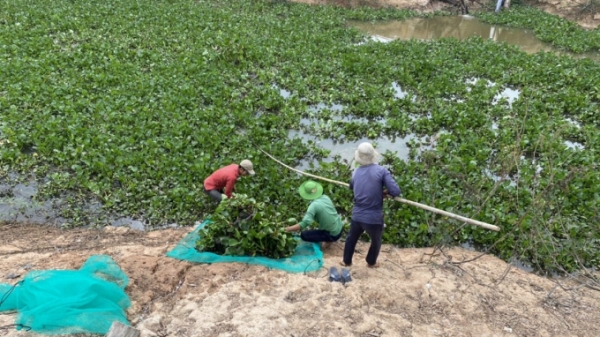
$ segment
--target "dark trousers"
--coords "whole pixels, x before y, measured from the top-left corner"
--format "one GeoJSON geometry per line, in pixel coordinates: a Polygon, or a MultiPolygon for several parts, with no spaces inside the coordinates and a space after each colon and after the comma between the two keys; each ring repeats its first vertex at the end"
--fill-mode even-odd
{"type": "Polygon", "coordinates": [[[375,265],[379,254],[382,242],[383,224],[368,224],[352,220],[351,223],[349,234],[346,240],[344,251],[343,262],[347,265],[351,265],[354,252],[355,252],[355,247],[361,235],[366,231],[371,240],[370,248],[366,257],[366,262],[370,265],[375,265]]]}
{"type": "Polygon", "coordinates": [[[301,240],[308,242],[317,242],[315,243],[324,242],[334,242],[338,240],[342,234],[342,230],[337,236],[332,236],[329,231],[321,230],[306,230],[301,232],[301,240]]]}
{"type": "Polygon", "coordinates": [[[220,203],[222,199],[222,190],[208,190],[204,189],[204,192],[214,201],[218,203],[220,203]]]}

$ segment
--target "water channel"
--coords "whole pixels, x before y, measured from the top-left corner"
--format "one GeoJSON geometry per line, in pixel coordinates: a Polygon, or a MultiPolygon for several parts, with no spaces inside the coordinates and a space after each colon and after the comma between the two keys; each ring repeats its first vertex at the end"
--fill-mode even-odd
{"type": "Polygon", "coordinates": [[[480,21],[474,17],[467,15],[462,16],[444,16],[428,18],[416,18],[400,21],[395,20],[378,22],[360,22],[356,21],[350,22],[350,26],[354,27],[370,35],[373,40],[381,42],[389,42],[396,39],[405,40],[415,39],[420,40],[432,40],[444,38],[454,38],[462,40],[477,36],[485,39],[489,39],[499,43],[505,43],[517,46],[526,53],[549,52],[569,55],[576,58],[589,58],[600,62],[600,53],[590,53],[574,54],[559,50],[540,40],[529,30],[488,24],[480,21]]]}

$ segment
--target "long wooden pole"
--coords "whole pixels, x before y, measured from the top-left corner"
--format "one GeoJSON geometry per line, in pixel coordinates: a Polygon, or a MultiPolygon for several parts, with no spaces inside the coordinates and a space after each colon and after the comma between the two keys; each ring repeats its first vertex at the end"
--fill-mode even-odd
{"type": "Polygon", "coordinates": [[[462,216],[439,209],[426,205],[416,202],[398,197],[395,197],[394,200],[410,205],[433,212],[453,219],[458,220],[485,228],[491,230],[496,231],[500,231],[500,228],[497,226],[462,216]]]}
{"type": "MultiPolygon", "coordinates": [[[[393,200],[413,206],[439,214],[457,220],[461,221],[494,231],[498,231],[501,229],[499,227],[483,222],[465,217],[455,214],[433,207],[409,200],[398,197],[395,197],[393,200]]],[[[293,171],[306,176],[336,184],[342,186],[349,187],[349,184],[315,175],[301,171],[287,165],[260,148],[257,148],[262,152],[270,158],[281,165],[293,171]]]]}

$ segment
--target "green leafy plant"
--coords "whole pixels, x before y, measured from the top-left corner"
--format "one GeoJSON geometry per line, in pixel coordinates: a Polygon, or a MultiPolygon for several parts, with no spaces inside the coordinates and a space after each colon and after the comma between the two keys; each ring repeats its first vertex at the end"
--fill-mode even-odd
{"type": "MultiPolygon", "coordinates": [[[[203,190],[203,180],[217,168],[249,158],[255,163],[257,175],[239,179],[235,189],[265,202],[261,212],[273,217],[253,220],[273,224],[261,233],[276,232],[278,213],[298,215],[306,210],[295,191],[302,180],[262,154],[255,144],[292,167],[308,161],[332,160],[309,168],[309,172],[347,183],[352,169],[338,158],[326,158],[328,151],[315,142],[289,136],[291,130],[300,130],[334,140],[408,136],[432,138],[428,146],[411,143],[408,159],[387,153],[383,161],[398,181],[405,198],[500,226],[500,234],[461,224],[397,202],[385,203],[385,242],[403,246],[454,245],[469,241],[509,261],[513,256],[528,261],[539,269],[558,272],[598,266],[600,259],[600,184],[597,164],[600,160],[600,63],[551,53],[526,54],[515,47],[478,38],[462,40],[371,42],[359,30],[348,27],[348,20],[404,19],[425,14],[391,9],[345,8],[261,0],[217,1],[174,0],[169,2],[40,0],[36,1],[3,1],[0,15],[0,165],[3,171],[37,176],[42,196],[64,197],[71,210],[63,213],[73,226],[93,223],[82,207],[86,200],[100,200],[103,213],[142,218],[152,224],[192,225],[214,210],[203,190]],[[310,117],[310,108],[319,104],[344,106],[336,120],[333,111],[310,117]],[[515,102],[494,98],[507,87],[520,92],[515,102]],[[409,93],[403,98],[394,98],[393,82],[409,93]],[[314,127],[302,125],[302,118],[319,118],[314,127]],[[577,143],[583,148],[567,148],[566,141],[577,143]],[[291,92],[287,99],[280,94],[281,88],[291,92]]],[[[586,31],[562,19],[516,5],[498,15],[476,14],[486,22],[532,28],[542,39],[573,51],[598,50],[599,29],[586,31]]],[[[351,190],[324,183],[324,188],[344,218],[353,207],[351,190]]],[[[237,254],[240,240],[264,235],[252,230],[244,234],[233,226],[222,229],[233,233],[218,250],[237,254]]]]}
{"type": "Polygon", "coordinates": [[[212,252],[223,255],[252,256],[264,256],[277,259],[292,256],[297,245],[297,241],[292,234],[287,232],[283,229],[284,224],[276,219],[281,215],[275,212],[274,208],[259,202],[243,194],[236,194],[234,198],[223,200],[210,218],[210,223],[201,230],[200,237],[196,244],[198,250],[212,252]]]}
{"type": "MultiPolygon", "coordinates": [[[[485,22],[523,28],[532,30],[539,39],[560,48],[577,53],[600,50],[600,29],[590,30],[585,29],[573,22],[555,15],[548,14],[543,11],[533,7],[517,4],[513,4],[509,10],[503,10],[499,13],[495,13],[491,11],[479,12],[474,14],[479,18],[485,22]]],[[[585,8],[593,10],[599,6],[596,0],[592,0],[585,8]]]]}

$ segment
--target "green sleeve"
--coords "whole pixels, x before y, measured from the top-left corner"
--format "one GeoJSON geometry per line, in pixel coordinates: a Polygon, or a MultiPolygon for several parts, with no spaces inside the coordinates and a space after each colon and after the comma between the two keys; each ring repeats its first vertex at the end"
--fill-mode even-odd
{"type": "Polygon", "coordinates": [[[308,209],[305,215],[302,220],[299,224],[300,225],[302,229],[306,229],[309,226],[314,222],[314,218],[316,211],[316,205],[314,202],[310,204],[308,209]]]}

